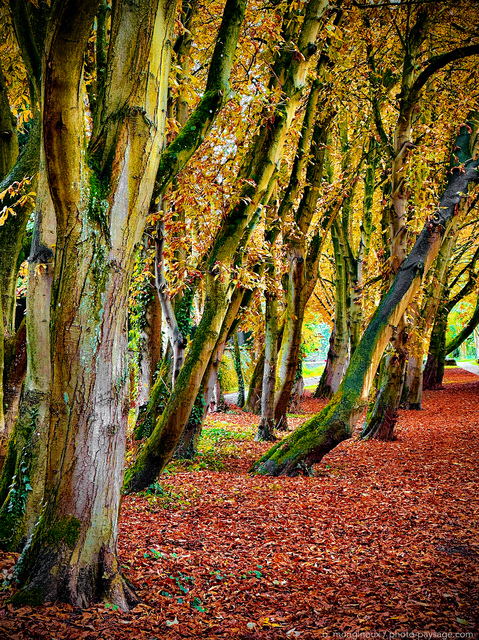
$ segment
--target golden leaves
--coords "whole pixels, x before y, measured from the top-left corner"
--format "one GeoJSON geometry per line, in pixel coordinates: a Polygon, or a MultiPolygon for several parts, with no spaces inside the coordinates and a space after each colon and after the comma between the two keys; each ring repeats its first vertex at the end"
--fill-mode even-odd
{"type": "Polygon", "coordinates": [[[29,203],[33,208],[35,201],[36,193],[32,191],[29,191],[22,193],[31,183],[31,178],[25,177],[21,182],[16,181],[7,187],[4,191],[0,193],[0,203],[4,200],[7,195],[9,196],[8,200],[8,204],[3,207],[0,211],[0,226],[3,226],[10,215],[16,215],[16,210],[18,207],[22,207],[29,203]]]}

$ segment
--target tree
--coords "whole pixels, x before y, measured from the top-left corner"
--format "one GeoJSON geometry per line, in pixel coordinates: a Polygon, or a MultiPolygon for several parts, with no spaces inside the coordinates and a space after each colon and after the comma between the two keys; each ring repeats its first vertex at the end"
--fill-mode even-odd
{"type": "Polygon", "coordinates": [[[452,174],[434,215],[427,220],[413,248],[401,266],[392,285],[372,318],[352,358],[339,389],[330,402],[321,412],[306,422],[292,434],[274,446],[251,469],[263,475],[297,475],[301,469],[321,460],[324,455],[342,441],[350,437],[357,418],[366,400],[382,354],[394,330],[438,253],[443,237],[448,234],[453,217],[458,211],[458,205],[466,194],[469,183],[479,180],[479,160],[472,160],[470,154],[471,127],[464,124],[456,141],[457,155],[459,162],[452,174]]]}
{"type": "Polygon", "coordinates": [[[224,274],[229,272],[235,261],[237,249],[243,240],[252,231],[248,227],[260,204],[268,204],[273,184],[274,174],[282,156],[286,135],[306,85],[307,75],[316,46],[315,41],[328,3],[320,0],[310,0],[298,15],[293,10],[288,27],[298,30],[293,53],[289,48],[281,51],[274,68],[274,77],[280,89],[271,115],[266,116],[260,127],[239,174],[241,187],[230,210],[222,222],[205,260],[205,303],[202,317],[197,329],[184,364],[178,376],[173,393],[152,434],[141,450],[134,464],[127,472],[125,478],[125,491],[137,491],[149,486],[168,463],[189,417],[195,399],[199,391],[210,356],[216,344],[227,311],[232,290],[229,280],[224,274]]]}
{"type": "Polygon", "coordinates": [[[46,44],[43,65],[43,141],[45,164],[43,179],[51,193],[57,226],[50,326],[52,349],[49,410],[45,420],[48,431],[44,507],[30,542],[25,548],[17,571],[21,587],[15,601],[38,602],[61,598],[82,607],[103,596],[124,608],[136,599],[122,577],[116,557],[116,535],[128,405],[126,401],[126,301],[136,245],[145,222],[145,212],[154,184],[159,157],[155,151],[161,146],[164,133],[164,115],[174,2],[138,3],[134,8],[123,2],[113,6],[105,84],[98,94],[92,138],[87,140],[82,77],[85,52],[99,4],[91,0],[79,7],[67,0],[54,3],[46,29],[46,44]]]}
{"type": "MultiPolygon", "coordinates": [[[[479,53],[478,47],[458,47],[433,56],[424,57],[424,44],[427,37],[437,31],[440,14],[428,5],[419,6],[415,15],[411,5],[407,3],[405,24],[402,28],[396,23],[400,39],[402,52],[402,66],[399,111],[391,142],[387,139],[379,108],[374,109],[378,134],[382,139],[389,158],[391,178],[389,211],[385,212],[390,229],[389,250],[390,278],[394,277],[406,256],[409,187],[407,177],[407,169],[414,146],[412,139],[415,110],[418,106],[422,91],[434,74],[453,61],[479,53]]],[[[408,336],[404,317],[393,335],[392,348],[381,368],[376,399],[367,416],[363,436],[392,440],[401,396],[407,357],[406,345],[408,336]]],[[[372,49],[368,46],[368,57],[373,84],[377,84],[377,71],[372,49]]]]}

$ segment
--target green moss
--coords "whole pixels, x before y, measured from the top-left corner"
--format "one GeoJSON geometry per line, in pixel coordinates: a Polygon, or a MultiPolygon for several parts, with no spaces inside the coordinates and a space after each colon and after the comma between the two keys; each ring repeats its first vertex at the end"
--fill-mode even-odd
{"type": "Polygon", "coordinates": [[[38,410],[32,398],[25,398],[25,404],[30,403],[31,408],[24,410],[23,414],[17,421],[14,428],[14,434],[9,442],[7,456],[0,480],[0,549],[15,549],[17,541],[17,536],[22,524],[28,497],[28,492],[32,491],[31,480],[35,445],[33,439],[38,419],[38,410]]]}
{"type": "Polygon", "coordinates": [[[102,172],[91,157],[89,161],[90,174],[89,185],[88,212],[88,216],[91,223],[95,223],[105,232],[108,228],[108,215],[109,205],[108,198],[111,191],[111,187],[108,168],[102,172]]]}
{"type": "Polygon", "coordinates": [[[148,437],[151,433],[153,429],[154,425],[154,421],[153,417],[151,413],[148,409],[148,405],[142,405],[139,410],[138,418],[136,424],[134,431],[134,436],[135,440],[141,440],[148,437]]]}
{"type": "Polygon", "coordinates": [[[221,387],[224,393],[229,393],[238,391],[238,380],[235,372],[234,365],[231,354],[226,350],[221,361],[218,374],[221,381],[221,387]]]}
{"type": "Polygon", "coordinates": [[[319,413],[308,420],[289,436],[275,444],[258,462],[254,464],[250,471],[263,475],[279,475],[281,471],[301,462],[311,453],[322,451],[324,455],[341,441],[351,436],[347,421],[341,418],[341,402],[342,394],[337,393],[326,407],[319,413]]]}
{"type": "Polygon", "coordinates": [[[183,128],[167,150],[162,154],[155,187],[154,198],[162,193],[172,178],[178,173],[201,143],[217,111],[221,108],[223,97],[220,91],[207,91],[183,128]]]}
{"type": "Polygon", "coordinates": [[[46,535],[46,542],[52,545],[56,545],[60,542],[64,542],[68,547],[73,548],[77,541],[80,533],[81,523],[78,519],[73,516],[67,516],[57,521],[48,531],[46,535]]]}
{"type": "Polygon", "coordinates": [[[0,549],[5,550],[10,550],[12,546],[12,540],[19,524],[19,517],[8,511],[6,509],[2,509],[0,516],[0,549]]]}
{"type": "Polygon", "coordinates": [[[41,605],[43,603],[43,599],[41,590],[39,587],[30,590],[28,589],[21,589],[8,599],[7,603],[11,604],[15,607],[20,607],[28,605],[33,607],[41,605]]]}

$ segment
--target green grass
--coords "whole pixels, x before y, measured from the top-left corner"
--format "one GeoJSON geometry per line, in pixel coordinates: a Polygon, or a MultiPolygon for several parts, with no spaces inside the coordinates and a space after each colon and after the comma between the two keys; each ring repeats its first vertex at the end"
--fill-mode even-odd
{"type": "Polygon", "coordinates": [[[303,373],[302,371],[303,378],[317,377],[321,376],[322,373],[324,369],[324,365],[320,365],[316,367],[310,368],[307,365],[303,364],[303,373]]]}
{"type": "Polygon", "coordinates": [[[192,471],[208,470],[215,471],[221,471],[225,469],[224,458],[237,456],[237,450],[236,443],[254,439],[255,429],[253,425],[241,430],[234,429],[229,423],[215,420],[214,426],[205,426],[202,431],[198,446],[198,453],[194,460],[182,460],[174,459],[170,462],[165,471],[168,474],[173,474],[187,470],[192,471]]]}

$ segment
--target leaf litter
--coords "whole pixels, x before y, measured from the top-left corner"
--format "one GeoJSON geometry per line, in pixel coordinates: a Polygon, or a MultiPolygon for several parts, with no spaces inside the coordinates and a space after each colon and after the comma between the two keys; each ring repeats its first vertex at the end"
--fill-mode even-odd
{"type": "MultiPolygon", "coordinates": [[[[477,489],[479,465],[479,381],[476,375],[454,368],[446,371],[444,390],[425,392],[423,411],[400,411],[396,442],[362,442],[354,438],[341,444],[314,468],[314,477],[280,478],[248,476],[248,467],[270,445],[252,441],[259,417],[238,410],[209,416],[199,464],[172,463],[160,482],[161,491],[124,498],[118,554],[126,577],[134,584],[143,602],[128,614],[103,603],[82,612],[62,603],[15,609],[6,602],[12,591],[0,592],[0,637],[16,640],[101,638],[118,640],[199,638],[252,639],[362,637],[400,637],[453,632],[455,637],[477,637],[479,614],[479,551],[477,489]]],[[[0,553],[0,572],[8,576],[17,555],[0,553]]],[[[321,402],[307,397],[301,408],[306,414],[320,410],[321,402]]],[[[289,421],[295,427],[305,419],[299,414],[289,421]]]]}

